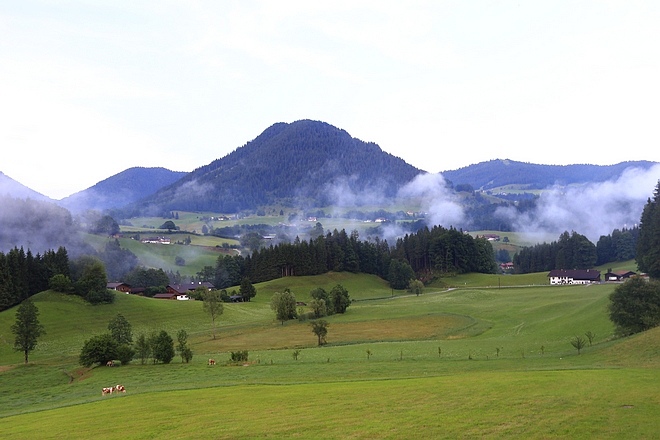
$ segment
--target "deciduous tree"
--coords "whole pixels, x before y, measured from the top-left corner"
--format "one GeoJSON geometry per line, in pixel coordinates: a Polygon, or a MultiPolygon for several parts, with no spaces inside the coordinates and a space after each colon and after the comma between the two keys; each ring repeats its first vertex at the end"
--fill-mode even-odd
{"type": "Polygon", "coordinates": [[[610,318],[617,327],[618,333],[625,335],[632,334],[647,330],[660,324],[660,281],[647,281],[640,277],[632,277],[622,284],[618,285],[610,296],[610,302],[609,306],[610,318]]]}
{"type": "Polygon", "coordinates": [[[271,303],[271,308],[276,314],[276,318],[283,323],[288,320],[297,318],[296,301],[295,295],[286,287],[283,292],[277,292],[272,296],[271,303]]]}
{"type": "Polygon", "coordinates": [[[320,319],[311,322],[310,325],[312,328],[312,332],[317,336],[318,340],[318,345],[321,346],[326,344],[326,335],[327,337],[329,323],[326,320],[320,319]]]}
{"type": "Polygon", "coordinates": [[[84,343],[79,356],[79,361],[82,366],[89,367],[95,364],[105,365],[108,362],[117,359],[118,344],[111,334],[105,333],[106,334],[97,335],[92,337],[84,343]]]}
{"type": "Polygon", "coordinates": [[[204,292],[203,297],[203,310],[210,315],[212,321],[213,339],[216,339],[216,320],[219,316],[223,314],[224,310],[224,306],[222,302],[220,292],[216,290],[212,290],[204,292]]]}
{"type": "Polygon", "coordinates": [[[132,327],[128,320],[121,314],[117,314],[108,324],[108,329],[113,337],[119,345],[124,344],[128,345],[133,342],[132,331],[132,327]]]}
{"type": "Polygon", "coordinates": [[[24,300],[18,308],[16,314],[16,322],[12,325],[11,330],[15,336],[14,347],[15,351],[22,351],[24,354],[24,360],[27,365],[28,359],[29,353],[35,349],[39,337],[45,333],[44,328],[40,323],[38,318],[39,314],[38,309],[31,300],[24,300]]]}

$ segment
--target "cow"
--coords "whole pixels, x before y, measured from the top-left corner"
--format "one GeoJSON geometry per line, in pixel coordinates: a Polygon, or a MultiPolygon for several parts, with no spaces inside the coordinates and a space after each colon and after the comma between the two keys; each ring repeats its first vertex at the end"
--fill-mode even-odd
{"type": "Polygon", "coordinates": [[[106,365],[106,366],[111,367],[115,366],[114,365],[114,362],[111,360],[107,362],[106,365]]]}
{"type": "Polygon", "coordinates": [[[114,389],[115,392],[120,392],[125,393],[126,391],[124,386],[119,384],[115,386],[114,389]]]}
{"type": "Polygon", "coordinates": [[[209,359],[208,361],[208,365],[215,365],[216,363],[217,362],[213,359],[209,359]]]}
{"type": "Polygon", "coordinates": [[[104,396],[108,394],[112,394],[114,388],[112,387],[106,387],[102,388],[102,396],[104,396]]]}

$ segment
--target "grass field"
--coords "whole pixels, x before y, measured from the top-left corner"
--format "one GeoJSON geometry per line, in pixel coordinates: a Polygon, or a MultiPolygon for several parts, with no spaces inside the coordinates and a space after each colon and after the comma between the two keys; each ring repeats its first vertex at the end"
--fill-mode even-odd
{"type": "Polygon", "coordinates": [[[628,338],[615,339],[607,313],[608,297],[614,285],[555,287],[534,284],[544,276],[501,276],[499,285],[485,276],[453,277],[454,288],[439,282],[417,297],[389,289],[381,279],[364,275],[333,273],[324,276],[287,278],[256,285],[258,294],[251,303],[227,304],[218,324],[217,340],[211,337],[211,324],[198,301],[178,302],[119,295],[113,305],[89,306],[78,299],[46,291],[34,297],[47,332],[25,366],[19,353],[12,351],[10,327],[14,320],[14,309],[0,313],[0,438],[246,438],[657,438],[660,426],[660,328],[628,338]],[[127,366],[85,369],[77,365],[77,356],[85,339],[105,331],[109,320],[120,312],[132,323],[134,334],[164,329],[173,334],[185,328],[195,358],[187,365],[177,358],[169,365],[142,365],[135,361],[127,366]],[[299,300],[307,301],[312,287],[330,288],[339,282],[347,288],[354,301],[345,315],[329,316],[328,345],[319,348],[307,322],[290,321],[281,326],[268,306],[271,294],[288,286],[299,300]],[[594,341],[578,355],[569,340],[588,331],[596,334],[594,341]],[[126,386],[127,394],[101,397],[101,387],[120,383],[126,386]],[[229,365],[229,353],[236,350],[249,350],[249,363],[229,365]],[[219,362],[215,367],[206,365],[211,356],[219,362]]]}

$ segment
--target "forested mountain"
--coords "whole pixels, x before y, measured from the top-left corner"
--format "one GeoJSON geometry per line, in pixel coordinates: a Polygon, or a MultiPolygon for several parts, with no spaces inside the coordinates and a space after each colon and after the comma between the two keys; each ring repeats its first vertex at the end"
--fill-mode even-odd
{"type": "Polygon", "coordinates": [[[399,188],[422,172],[401,159],[383,151],[378,145],[353,138],[345,131],[323,122],[302,120],[291,123],[280,123],[274,124],[253,140],[224,157],[195,170],[177,182],[132,206],[133,211],[143,211],[148,206],[155,212],[182,210],[233,212],[276,203],[304,205],[307,200],[309,206],[325,206],[336,203],[345,187],[358,194],[377,193],[386,197],[395,195],[399,188]]]}
{"type": "Polygon", "coordinates": [[[441,174],[456,185],[469,185],[473,188],[486,190],[507,185],[523,185],[527,189],[543,189],[556,184],[565,185],[607,181],[619,177],[625,169],[634,167],[646,170],[657,163],[646,161],[623,162],[613,165],[604,166],[580,164],[568,165],[544,165],[498,159],[471,165],[455,170],[445,171],[441,174]]]}
{"type": "Polygon", "coordinates": [[[161,167],[154,168],[133,167],[99,182],[93,186],[63,199],[58,203],[73,212],[81,212],[89,209],[93,209],[102,211],[108,209],[119,208],[154,194],[158,190],[179,180],[188,173],[172,171],[161,167]]]}

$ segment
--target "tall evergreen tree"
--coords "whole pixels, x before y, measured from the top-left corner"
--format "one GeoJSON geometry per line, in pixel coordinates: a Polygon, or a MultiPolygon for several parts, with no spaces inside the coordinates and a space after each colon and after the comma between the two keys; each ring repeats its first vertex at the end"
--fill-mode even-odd
{"type": "Polygon", "coordinates": [[[636,261],[641,272],[647,272],[650,277],[660,279],[660,208],[658,205],[660,202],[660,180],[658,183],[655,189],[653,199],[649,199],[642,212],[639,229],[639,238],[637,242],[637,248],[636,261]]]}

